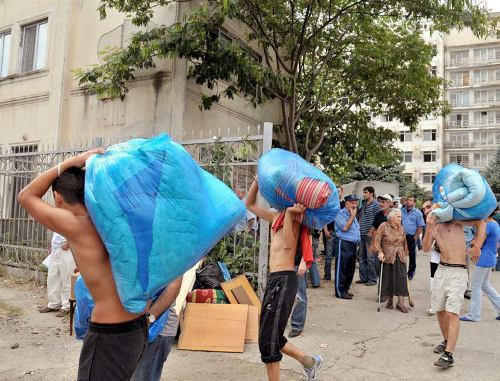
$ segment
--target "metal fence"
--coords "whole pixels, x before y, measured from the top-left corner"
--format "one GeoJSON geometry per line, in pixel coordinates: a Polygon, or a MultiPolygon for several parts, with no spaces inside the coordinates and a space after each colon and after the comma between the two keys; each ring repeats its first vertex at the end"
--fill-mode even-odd
{"type": "MultiPolygon", "coordinates": [[[[18,203],[17,196],[21,189],[39,174],[52,167],[66,158],[89,148],[90,144],[82,144],[77,148],[58,150],[48,149],[33,144],[21,146],[11,147],[11,152],[0,156],[0,264],[38,270],[46,254],[52,233],[38,222],[34,221],[18,203]]],[[[256,173],[258,157],[271,148],[272,138],[272,123],[265,123],[257,128],[257,134],[243,136],[193,140],[180,142],[191,155],[203,168],[219,177],[229,186],[236,190],[247,191],[256,173]]],[[[267,272],[269,224],[260,220],[258,231],[254,233],[250,245],[243,243],[253,256],[253,267],[258,271],[259,294],[263,291],[267,272]]],[[[241,239],[240,234],[223,239],[232,244],[235,254],[237,245],[241,239]]],[[[53,200],[52,192],[48,192],[43,198],[50,204],[53,200]]],[[[246,132],[239,130],[240,134],[246,132]]],[[[260,203],[265,202],[259,198],[260,203]]]]}

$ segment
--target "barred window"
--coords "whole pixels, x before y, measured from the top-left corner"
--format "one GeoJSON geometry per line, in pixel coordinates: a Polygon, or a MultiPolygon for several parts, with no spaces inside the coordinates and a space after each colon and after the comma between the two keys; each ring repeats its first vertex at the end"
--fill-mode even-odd
{"type": "Polygon", "coordinates": [[[21,73],[25,73],[45,68],[46,64],[46,60],[48,43],[48,20],[46,19],[22,27],[22,34],[21,51],[22,55],[21,66],[21,73]]]}

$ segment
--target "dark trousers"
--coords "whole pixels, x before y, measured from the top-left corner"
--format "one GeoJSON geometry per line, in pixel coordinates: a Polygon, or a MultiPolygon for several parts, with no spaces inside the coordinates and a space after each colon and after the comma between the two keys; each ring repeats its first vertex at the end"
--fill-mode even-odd
{"type": "Polygon", "coordinates": [[[406,235],[407,245],[408,245],[409,257],[409,263],[408,276],[409,276],[413,277],[415,273],[416,267],[416,243],[413,235],[406,235]]]}
{"type": "Polygon", "coordinates": [[[339,238],[336,243],[336,258],[335,295],[339,297],[343,296],[350,289],[355,271],[356,259],[356,254],[357,244],[347,241],[345,241],[339,238]]]}

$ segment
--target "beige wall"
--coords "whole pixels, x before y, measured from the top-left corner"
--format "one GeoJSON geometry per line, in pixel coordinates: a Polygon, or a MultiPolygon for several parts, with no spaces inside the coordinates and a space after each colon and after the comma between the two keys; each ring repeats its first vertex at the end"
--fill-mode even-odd
{"type": "MultiPolygon", "coordinates": [[[[246,99],[223,100],[210,111],[199,111],[200,94],[209,90],[186,80],[186,62],[179,60],[165,60],[157,63],[157,68],[137,73],[136,80],[129,83],[129,92],[124,100],[100,101],[94,96],[85,95],[75,79],[72,70],[99,63],[98,52],[108,45],[119,46],[125,43],[131,32],[138,29],[120,13],[110,12],[105,20],[100,20],[97,10],[99,0],[0,0],[0,32],[12,28],[12,40],[9,76],[0,80],[0,143],[4,147],[18,143],[54,144],[62,147],[79,140],[91,142],[97,137],[122,140],[129,137],[150,136],[165,131],[178,140],[218,135],[221,127],[221,135],[246,134],[249,126],[253,133],[255,126],[265,121],[279,122],[280,117],[278,105],[272,101],[263,107],[253,108],[246,99]],[[19,47],[22,24],[46,17],[49,22],[49,40],[46,68],[35,73],[19,74],[19,47]]],[[[158,10],[153,20],[154,25],[170,24],[190,10],[189,5],[176,3],[158,10]]],[[[227,28],[237,34],[237,25],[233,23],[227,28]]]]}

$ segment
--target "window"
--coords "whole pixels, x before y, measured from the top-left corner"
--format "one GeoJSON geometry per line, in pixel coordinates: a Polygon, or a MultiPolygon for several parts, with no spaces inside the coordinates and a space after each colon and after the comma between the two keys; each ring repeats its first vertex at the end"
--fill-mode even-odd
{"type": "Polygon", "coordinates": [[[424,130],[423,133],[423,140],[426,141],[436,141],[437,135],[437,130],[435,129],[431,129],[433,130],[424,130]]]}
{"type": "Polygon", "coordinates": [[[403,142],[411,142],[412,140],[412,133],[409,131],[400,131],[400,141],[403,142]]]}
{"type": "Polygon", "coordinates": [[[11,41],[11,34],[9,31],[4,33],[0,33],[0,77],[4,77],[8,75],[10,55],[11,41]]]}
{"type": "Polygon", "coordinates": [[[5,33],[0,33],[0,77],[4,77],[8,75],[9,65],[10,54],[11,40],[11,35],[10,31],[5,33]]]}
{"type": "Polygon", "coordinates": [[[481,70],[475,70],[473,73],[474,83],[477,84],[482,84],[494,81],[494,75],[495,75],[494,71],[490,70],[483,69],[481,70]]]}
{"type": "Polygon", "coordinates": [[[454,147],[460,147],[469,146],[469,134],[467,133],[453,133],[449,135],[449,146],[454,147]]]}
{"type": "Polygon", "coordinates": [[[437,66],[432,66],[431,69],[431,75],[433,76],[437,76],[437,66]]]}
{"type": "Polygon", "coordinates": [[[493,152],[488,152],[484,153],[474,153],[474,166],[477,167],[486,167],[495,157],[495,153],[493,152]]]}
{"type": "Polygon", "coordinates": [[[450,117],[450,127],[453,128],[461,128],[468,127],[469,125],[469,114],[451,114],[450,117]]]}
{"type": "Polygon", "coordinates": [[[481,125],[494,124],[495,120],[496,114],[495,112],[481,111],[479,111],[474,113],[474,124],[477,125],[481,125]]]}
{"type": "Polygon", "coordinates": [[[392,116],[387,114],[383,114],[381,117],[381,121],[384,122],[389,122],[393,121],[393,117],[392,116]]]}
{"type": "Polygon", "coordinates": [[[469,72],[459,72],[457,73],[451,73],[450,77],[451,81],[451,86],[454,87],[464,86],[468,86],[470,85],[469,76],[469,72]]]}
{"type": "Polygon", "coordinates": [[[436,177],[436,174],[434,173],[423,173],[423,183],[428,184],[432,184],[434,181],[436,177]]]}
{"type": "Polygon", "coordinates": [[[495,99],[500,99],[500,92],[498,89],[497,91],[493,90],[487,91],[489,90],[481,90],[479,91],[474,91],[474,104],[483,104],[487,105],[491,104],[495,102],[495,99]]]}
{"type": "Polygon", "coordinates": [[[424,157],[424,162],[435,162],[436,160],[436,151],[424,151],[423,155],[424,157]]]}
{"type": "Polygon", "coordinates": [[[476,146],[483,145],[488,145],[495,144],[495,133],[493,132],[474,132],[473,135],[473,141],[476,146]]]}
{"type": "Polygon", "coordinates": [[[465,92],[451,93],[450,96],[450,102],[452,106],[456,107],[460,107],[469,106],[469,93],[470,92],[466,91],[465,92]]]}
{"type": "Polygon", "coordinates": [[[481,48],[479,49],[474,49],[474,61],[477,62],[483,63],[490,62],[495,62],[500,60],[500,48],[481,48]]]}
{"type": "Polygon", "coordinates": [[[469,56],[469,51],[467,50],[462,50],[460,51],[454,51],[450,52],[450,62],[452,66],[456,66],[461,65],[468,64],[469,56]]]}
{"type": "Polygon", "coordinates": [[[407,151],[403,153],[403,162],[408,163],[412,162],[413,154],[411,151],[407,151]]]}
{"type": "Polygon", "coordinates": [[[412,182],[413,178],[412,174],[405,173],[404,175],[403,173],[403,178],[406,183],[412,182]]]}
{"type": "Polygon", "coordinates": [[[469,155],[467,154],[450,154],[450,157],[449,162],[452,163],[456,163],[462,166],[467,167],[469,166],[469,155]]]}
{"type": "Polygon", "coordinates": [[[9,196],[7,196],[10,201],[11,207],[11,217],[20,218],[28,218],[28,215],[25,209],[21,207],[17,199],[18,194],[27,184],[31,182],[36,175],[35,168],[35,162],[36,158],[35,155],[29,155],[30,153],[34,153],[38,151],[38,146],[34,143],[29,145],[16,145],[10,147],[11,152],[14,156],[12,160],[14,172],[23,172],[22,176],[17,175],[13,177],[13,181],[10,190],[13,193],[9,196]],[[15,155],[20,153],[22,155],[15,155]]]}
{"type": "Polygon", "coordinates": [[[48,21],[46,19],[36,23],[30,24],[22,27],[22,51],[21,72],[23,73],[43,69],[46,65],[46,61],[48,41],[48,21]]]}

